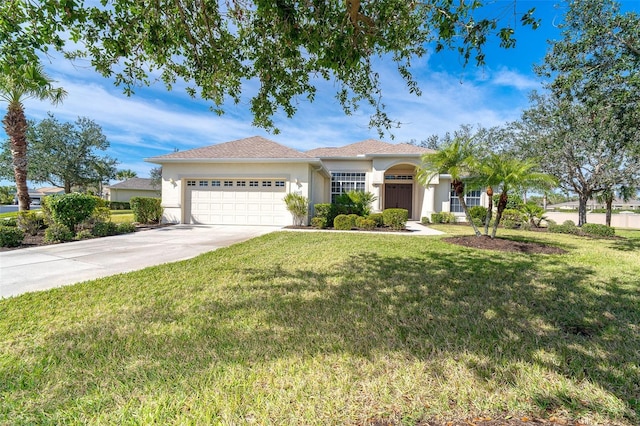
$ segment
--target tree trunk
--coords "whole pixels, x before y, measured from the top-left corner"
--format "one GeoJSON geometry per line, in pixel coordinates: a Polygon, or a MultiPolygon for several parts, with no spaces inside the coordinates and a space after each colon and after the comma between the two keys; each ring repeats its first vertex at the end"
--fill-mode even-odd
{"type": "Polygon", "coordinates": [[[468,208],[464,199],[464,182],[455,179],[452,183],[454,187],[457,196],[459,200],[465,214],[466,219],[473,229],[476,236],[481,236],[481,233],[473,221],[470,215],[468,208]]]}
{"type": "Polygon", "coordinates": [[[492,217],[493,209],[493,190],[491,186],[488,186],[486,190],[486,191],[488,197],[488,201],[487,214],[485,219],[484,230],[484,235],[487,236],[489,235],[489,230],[490,222],[492,217]]]}
{"type": "Polygon", "coordinates": [[[587,221],[587,214],[586,216],[587,209],[587,205],[590,193],[583,193],[579,194],[579,206],[578,210],[579,215],[578,222],[577,226],[581,227],[583,225],[588,222],[587,221]]]}
{"type": "Polygon", "coordinates": [[[30,198],[28,193],[27,180],[27,142],[26,137],[27,123],[23,108],[21,104],[17,102],[13,102],[8,104],[8,110],[3,122],[5,131],[10,140],[10,145],[13,161],[14,175],[17,191],[17,195],[20,211],[30,210],[30,198]]]}
{"type": "Polygon", "coordinates": [[[610,227],[611,226],[612,206],[614,196],[613,192],[606,194],[606,226],[610,227]]]}
{"type": "Polygon", "coordinates": [[[508,200],[508,196],[506,192],[502,192],[498,203],[496,217],[493,228],[491,238],[495,238],[495,237],[499,223],[500,223],[503,212],[506,208],[508,200]]]}

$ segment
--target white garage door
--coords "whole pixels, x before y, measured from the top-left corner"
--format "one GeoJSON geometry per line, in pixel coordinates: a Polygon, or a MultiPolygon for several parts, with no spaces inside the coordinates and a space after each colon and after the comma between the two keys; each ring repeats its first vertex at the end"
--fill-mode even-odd
{"type": "Polygon", "coordinates": [[[187,180],[186,206],[190,209],[186,213],[186,222],[197,224],[263,225],[278,225],[283,226],[291,223],[291,215],[287,210],[283,199],[286,193],[285,180],[254,179],[228,180],[207,179],[209,180],[187,180]]]}

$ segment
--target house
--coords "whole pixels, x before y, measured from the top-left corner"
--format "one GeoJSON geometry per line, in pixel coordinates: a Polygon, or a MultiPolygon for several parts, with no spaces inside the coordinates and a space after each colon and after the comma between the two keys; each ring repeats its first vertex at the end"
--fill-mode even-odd
{"type": "MultiPolygon", "coordinates": [[[[640,199],[638,198],[631,199],[627,201],[619,198],[614,198],[612,205],[612,209],[617,210],[635,210],[640,209],[640,199]]],[[[547,210],[578,210],[579,206],[579,201],[570,201],[546,206],[547,210]]],[[[599,200],[593,198],[587,202],[587,210],[606,209],[606,203],[597,201],[599,200]]]]}
{"type": "MultiPolygon", "coordinates": [[[[43,198],[50,195],[64,194],[64,188],[53,186],[55,187],[43,187],[28,191],[29,196],[32,204],[37,205],[41,204],[43,198]]],[[[17,196],[14,201],[17,203],[17,196]]]]}
{"type": "Polygon", "coordinates": [[[131,178],[105,188],[105,192],[107,192],[107,200],[115,202],[129,202],[132,197],[160,197],[160,188],[154,187],[152,179],[146,178],[136,178],[131,178]]]}
{"type": "MultiPolygon", "coordinates": [[[[311,206],[318,203],[330,203],[338,194],[352,190],[371,191],[377,198],[372,207],[372,211],[381,211],[387,208],[406,208],[411,218],[417,220],[434,212],[451,211],[463,216],[458,200],[451,193],[451,178],[447,175],[436,176],[427,188],[416,182],[415,175],[423,154],[432,150],[408,144],[393,144],[371,139],[336,148],[321,148],[301,152],[262,137],[255,136],[248,138],[150,158],[145,161],[162,165],[162,204],[164,208],[164,222],[180,223],[259,225],[292,225],[292,217],[282,200],[286,193],[295,192],[308,198],[311,206]]],[[[486,205],[486,196],[479,191],[471,191],[466,201],[470,205],[486,205]]]]}

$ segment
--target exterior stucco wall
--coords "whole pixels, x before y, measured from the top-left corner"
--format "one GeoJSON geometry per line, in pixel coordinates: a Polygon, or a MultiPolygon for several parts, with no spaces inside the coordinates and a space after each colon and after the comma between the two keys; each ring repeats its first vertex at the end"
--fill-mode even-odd
{"type": "Polygon", "coordinates": [[[183,163],[179,164],[167,163],[163,164],[162,189],[162,205],[164,209],[163,221],[171,223],[184,223],[185,198],[186,180],[195,179],[237,179],[248,178],[271,179],[281,179],[286,181],[286,193],[294,192],[310,198],[310,182],[312,178],[312,171],[307,163],[302,162],[298,163],[183,163]]]}
{"type": "Polygon", "coordinates": [[[160,195],[159,191],[155,190],[140,190],[126,189],[110,188],[110,201],[119,202],[129,202],[132,197],[159,197],[160,195]]]}

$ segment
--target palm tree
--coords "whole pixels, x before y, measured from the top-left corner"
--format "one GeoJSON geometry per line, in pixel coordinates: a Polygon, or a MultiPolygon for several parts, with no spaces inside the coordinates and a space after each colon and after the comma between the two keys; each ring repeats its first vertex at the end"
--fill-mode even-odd
{"type": "Polygon", "coordinates": [[[54,104],[59,103],[67,93],[61,88],[52,88],[52,80],[45,74],[41,65],[34,65],[24,64],[8,72],[0,74],[0,99],[8,103],[7,112],[2,122],[6,133],[9,137],[13,161],[14,174],[19,205],[19,210],[29,210],[30,202],[27,186],[27,142],[26,138],[27,122],[22,102],[26,99],[33,98],[41,100],[49,100],[54,104]]]}
{"type": "Polygon", "coordinates": [[[464,199],[465,191],[465,181],[471,178],[477,167],[477,162],[474,148],[472,144],[472,138],[468,137],[456,137],[449,143],[444,146],[437,152],[424,154],[422,158],[422,163],[417,172],[417,180],[424,185],[429,185],[434,178],[441,174],[447,174],[451,175],[454,191],[459,200],[467,221],[472,227],[477,237],[482,235],[470,216],[469,210],[464,199]]]}
{"type": "Polygon", "coordinates": [[[485,218],[484,229],[484,234],[485,236],[489,235],[489,228],[493,213],[493,202],[494,188],[498,188],[501,183],[501,177],[496,172],[500,169],[503,158],[502,156],[495,154],[488,154],[490,155],[480,160],[477,168],[477,173],[473,178],[471,184],[478,186],[485,186],[488,199],[487,213],[485,218]]]}
{"type": "Polygon", "coordinates": [[[134,171],[130,169],[124,169],[116,172],[115,176],[117,180],[123,181],[128,179],[137,177],[137,173],[134,171]]]}
{"type": "Polygon", "coordinates": [[[496,232],[508,200],[508,192],[512,189],[516,189],[539,188],[550,187],[556,184],[556,180],[552,176],[542,173],[536,172],[538,164],[531,160],[520,160],[515,158],[500,156],[493,154],[488,162],[491,166],[492,170],[491,178],[493,182],[498,182],[501,189],[500,197],[497,208],[496,217],[493,228],[491,238],[495,238],[496,232]]]}
{"type": "Polygon", "coordinates": [[[597,201],[606,204],[606,225],[610,227],[611,225],[612,204],[615,197],[617,196],[625,202],[627,202],[635,196],[638,190],[638,188],[633,185],[621,185],[616,188],[610,186],[602,191],[600,195],[596,196],[597,201]]]}

